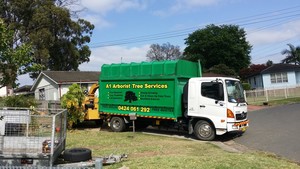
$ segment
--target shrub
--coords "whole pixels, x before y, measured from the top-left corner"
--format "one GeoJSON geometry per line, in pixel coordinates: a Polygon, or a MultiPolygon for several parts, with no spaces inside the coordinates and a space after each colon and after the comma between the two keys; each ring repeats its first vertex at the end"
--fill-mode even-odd
{"type": "Polygon", "coordinates": [[[244,90],[250,90],[251,89],[251,85],[248,83],[242,83],[244,90]]]}
{"type": "Polygon", "coordinates": [[[14,96],[8,96],[2,99],[4,100],[3,104],[5,104],[2,106],[9,107],[24,107],[29,108],[31,106],[36,106],[37,104],[33,96],[16,95],[12,95],[14,96]]]}
{"type": "Polygon", "coordinates": [[[85,112],[84,114],[84,109],[82,105],[83,101],[85,96],[83,91],[78,84],[73,84],[69,87],[69,91],[61,97],[61,107],[67,109],[68,113],[68,119],[67,117],[68,123],[68,129],[70,129],[72,128],[75,123],[76,125],[78,121],[82,122],[84,120],[85,112]]]}

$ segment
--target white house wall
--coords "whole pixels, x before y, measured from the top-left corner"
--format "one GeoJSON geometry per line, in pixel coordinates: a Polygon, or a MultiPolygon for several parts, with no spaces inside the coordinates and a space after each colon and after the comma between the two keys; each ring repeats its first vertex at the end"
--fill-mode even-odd
{"type": "Polygon", "coordinates": [[[7,87],[5,86],[1,88],[0,89],[0,97],[4,97],[7,96],[7,87]]]}
{"type": "Polygon", "coordinates": [[[60,92],[60,96],[58,97],[61,97],[68,92],[69,89],[67,88],[71,87],[69,86],[73,84],[62,84],[62,86],[61,84],[59,88],[60,92]]]}
{"type": "Polygon", "coordinates": [[[45,100],[59,100],[58,95],[57,84],[56,84],[52,81],[46,77],[43,77],[39,82],[35,90],[35,99],[40,100],[39,96],[41,88],[42,89],[46,90],[45,91],[45,100]]]}
{"type": "MultiPolygon", "coordinates": [[[[288,82],[280,83],[271,83],[271,79],[270,74],[263,74],[262,77],[263,75],[264,87],[265,89],[280,88],[285,87],[294,86],[298,83],[296,81],[296,77],[295,72],[287,72],[288,82]]],[[[298,74],[297,76],[299,76],[298,74]]]]}
{"type": "Polygon", "coordinates": [[[296,75],[296,81],[297,85],[300,85],[300,72],[296,72],[295,77],[296,75]]]}
{"type": "MultiPolygon", "coordinates": [[[[69,88],[72,84],[61,84],[63,85],[59,85],[58,90],[60,94],[61,95],[58,95],[59,98],[58,99],[59,101],[60,96],[61,97],[68,92],[69,88]]],[[[89,91],[91,87],[93,84],[93,83],[89,83],[88,85],[88,89],[89,91]]],[[[98,92],[99,94],[98,90],[96,90],[95,95],[96,96],[98,97],[98,92]]]]}

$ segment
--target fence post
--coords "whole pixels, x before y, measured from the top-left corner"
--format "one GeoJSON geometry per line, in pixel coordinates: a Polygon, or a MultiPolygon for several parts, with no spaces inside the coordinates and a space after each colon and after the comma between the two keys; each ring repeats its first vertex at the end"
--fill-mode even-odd
{"type": "Polygon", "coordinates": [[[266,89],[265,88],[266,98],[267,103],[269,101],[268,94],[268,90],[266,89]]]}
{"type": "Polygon", "coordinates": [[[287,88],[286,86],[284,90],[285,92],[285,97],[287,100],[287,88]]]}

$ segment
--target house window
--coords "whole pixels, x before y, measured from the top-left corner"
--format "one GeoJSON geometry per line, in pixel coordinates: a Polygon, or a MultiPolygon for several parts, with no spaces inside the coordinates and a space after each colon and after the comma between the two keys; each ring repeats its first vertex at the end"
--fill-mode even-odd
{"type": "Polygon", "coordinates": [[[39,89],[39,100],[45,100],[45,89],[43,88],[41,89],[39,89]]]}
{"type": "Polygon", "coordinates": [[[272,73],[274,74],[270,74],[271,79],[271,83],[281,83],[288,82],[288,80],[287,73],[272,73]]]}

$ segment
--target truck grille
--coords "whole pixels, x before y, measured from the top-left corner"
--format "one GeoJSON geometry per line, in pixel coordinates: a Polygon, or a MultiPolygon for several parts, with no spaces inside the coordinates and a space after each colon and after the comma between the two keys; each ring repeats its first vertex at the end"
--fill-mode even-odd
{"type": "Polygon", "coordinates": [[[247,118],[247,112],[244,112],[240,114],[236,114],[236,120],[242,120],[247,118]]]}

